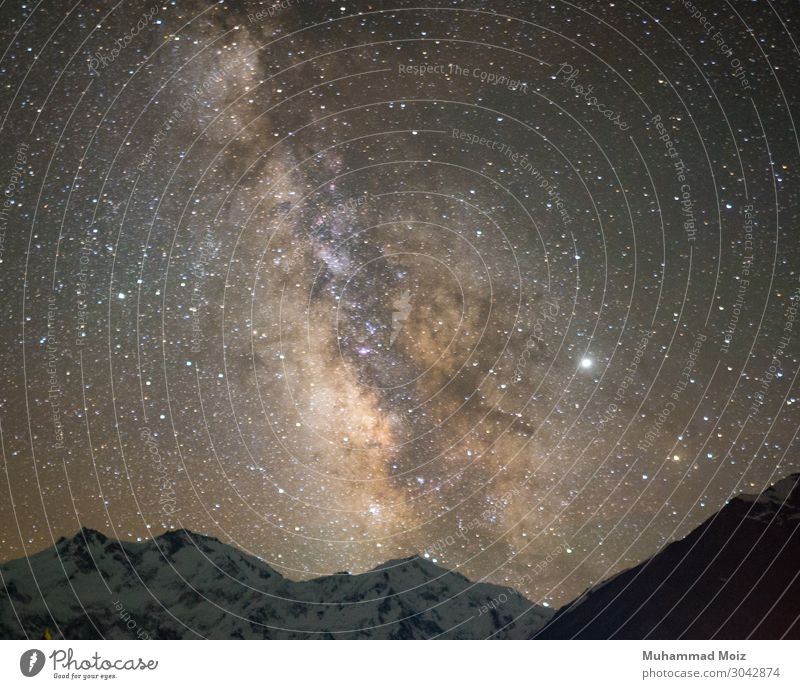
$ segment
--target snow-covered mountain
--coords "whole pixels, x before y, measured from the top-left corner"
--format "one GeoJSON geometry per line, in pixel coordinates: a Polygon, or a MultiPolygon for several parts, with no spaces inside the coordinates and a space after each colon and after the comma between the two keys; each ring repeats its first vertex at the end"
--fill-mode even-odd
{"type": "Polygon", "coordinates": [[[87,529],[45,551],[0,567],[0,638],[41,638],[47,629],[54,638],[403,638],[552,638],[715,639],[800,637],[800,474],[794,474],[760,494],[738,496],[681,541],[671,543],[652,558],[599,584],[554,614],[506,588],[474,582],[417,557],[389,562],[362,575],[339,574],[302,582],[288,580],[262,562],[212,538],[181,530],[141,543],[122,543],[87,529]]]}
{"type": "Polygon", "coordinates": [[[536,634],[538,638],[563,639],[577,638],[688,639],[800,638],[800,474],[795,474],[780,481],[759,495],[740,495],[683,539],[668,545],[652,558],[603,582],[560,610],[548,626],[536,634]]]}
{"type": "Polygon", "coordinates": [[[497,638],[527,638],[551,618],[552,610],[536,606],[508,588],[474,582],[417,557],[392,561],[361,575],[340,574],[302,582],[290,581],[257,559],[211,538],[180,530],[140,543],[118,542],[86,528],[71,539],[61,539],[53,548],[0,567],[4,589],[0,585],[0,638],[41,638],[47,629],[54,638],[314,638],[488,638],[497,632],[497,638]],[[517,623],[505,626],[522,614],[517,623]]]}

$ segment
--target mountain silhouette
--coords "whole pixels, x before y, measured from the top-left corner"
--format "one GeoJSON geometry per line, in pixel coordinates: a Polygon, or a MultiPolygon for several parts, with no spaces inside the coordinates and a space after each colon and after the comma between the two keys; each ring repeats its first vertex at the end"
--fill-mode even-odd
{"type": "Polygon", "coordinates": [[[800,475],[794,473],[760,494],[737,496],[682,540],[671,543],[650,559],[605,581],[559,610],[551,622],[534,636],[549,639],[774,639],[800,638],[800,475]]]}
{"type": "Polygon", "coordinates": [[[388,562],[362,575],[338,574],[297,582],[284,577],[260,560],[213,538],[182,530],[168,532],[146,542],[120,542],[87,528],[35,555],[0,565],[0,638],[128,639],[132,638],[387,639],[612,639],[692,639],[796,638],[800,637],[800,474],[791,475],[758,495],[739,495],[682,540],[670,544],[649,559],[602,582],[556,612],[534,604],[509,588],[475,582],[417,556],[388,562]]]}

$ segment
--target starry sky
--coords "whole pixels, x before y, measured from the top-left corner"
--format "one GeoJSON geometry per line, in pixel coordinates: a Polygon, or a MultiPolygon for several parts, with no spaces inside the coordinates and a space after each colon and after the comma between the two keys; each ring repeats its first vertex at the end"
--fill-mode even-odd
{"type": "Polygon", "coordinates": [[[123,540],[144,540],[176,527],[210,535],[260,557],[291,579],[365,570],[414,553],[474,579],[513,586],[534,601],[555,606],[686,534],[740,492],[753,492],[800,468],[797,451],[800,281],[797,230],[799,141],[795,127],[800,7],[794,2],[464,1],[76,2],[6,0],[0,4],[0,431],[0,562],[34,553],[86,525],[123,540]]]}

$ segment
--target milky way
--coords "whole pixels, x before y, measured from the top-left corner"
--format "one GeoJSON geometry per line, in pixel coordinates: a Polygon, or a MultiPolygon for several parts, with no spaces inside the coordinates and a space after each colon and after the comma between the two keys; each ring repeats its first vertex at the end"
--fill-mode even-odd
{"type": "Polygon", "coordinates": [[[792,114],[798,92],[797,5],[594,2],[288,2],[9,4],[0,6],[2,184],[0,301],[3,306],[0,412],[3,446],[0,561],[33,553],[85,525],[130,541],[182,527],[219,537],[297,580],[339,571],[362,572],[390,559],[417,554],[476,579],[514,586],[531,599],[554,606],[689,532],[739,491],[753,492],[797,469],[798,278],[796,173],[800,151],[792,114]]]}

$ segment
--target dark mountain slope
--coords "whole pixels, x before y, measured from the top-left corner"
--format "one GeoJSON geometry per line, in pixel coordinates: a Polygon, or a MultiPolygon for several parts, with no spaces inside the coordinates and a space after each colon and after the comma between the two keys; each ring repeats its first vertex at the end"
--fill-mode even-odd
{"type": "Polygon", "coordinates": [[[724,639],[800,637],[800,473],[779,482],[760,495],[742,495],[733,499],[720,511],[680,541],[672,543],[646,562],[619,574],[588,591],[576,601],[559,610],[550,624],[536,637],[554,639],[576,638],[587,639],[623,638],[628,639],[724,639]]]}

